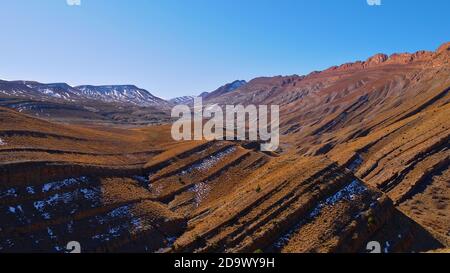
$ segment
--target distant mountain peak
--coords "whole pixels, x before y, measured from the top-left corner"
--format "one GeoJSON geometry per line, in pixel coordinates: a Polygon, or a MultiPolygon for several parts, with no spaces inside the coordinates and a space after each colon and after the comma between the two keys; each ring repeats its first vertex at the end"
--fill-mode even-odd
{"type": "Polygon", "coordinates": [[[450,42],[442,44],[436,51],[425,51],[423,50],[412,53],[394,53],[389,56],[385,54],[381,53],[376,54],[370,57],[365,61],[359,61],[346,63],[338,66],[333,66],[323,71],[324,72],[336,71],[340,71],[354,69],[363,69],[381,65],[400,64],[410,64],[428,62],[436,62],[439,66],[439,56],[444,55],[450,51],[450,42]]]}
{"type": "Polygon", "coordinates": [[[139,88],[134,85],[105,85],[101,86],[85,85],[73,87],[66,83],[41,83],[34,81],[0,81],[0,93],[7,96],[14,97],[23,97],[41,100],[50,100],[64,102],[77,102],[82,104],[84,100],[92,100],[112,103],[133,104],[139,106],[169,106],[168,102],[151,94],[149,91],[139,88]]]}
{"type": "Polygon", "coordinates": [[[138,87],[134,85],[102,85],[98,86],[90,85],[82,85],[74,87],[79,90],[82,95],[88,98],[93,99],[100,100],[106,102],[113,102],[130,103],[141,106],[149,106],[159,104],[167,105],[168,103],[162,99],[157,97],[153,95],[148,91],[144,89],[138,87]]]}
{"type": "Polygon", "coordinates": [[[193,104],[195,96],[180,96],[182,97],[177,97],[169,100],[170,103],[177,105],[189,105],[193,104]]]}
{"type": "Polygon", "coordinates": [[[446,53],[450,52],[450,42],[449,42],[442,44],[437,50],[436,52],[439,53],[444,53],[442,52],[446,53]]]}
{"type": "Polygon", "coordinates": [[[247,84],[248,83],[244,80],[236,80],[232,82],[224,85],[220,87],[214,91],[209,93],[207,92],[202,93],[200,96],[205,99],[209,99],[220,96],[224,94],[232,92],[241,87],[247,84]]]}
{"type": "Polygon", "coordinates": [[[247,82],[244,80],[237,80],[233,82],[226,85],[225,86],[229,91],[233,91],[238,88],[246,84],[247,82]]]}

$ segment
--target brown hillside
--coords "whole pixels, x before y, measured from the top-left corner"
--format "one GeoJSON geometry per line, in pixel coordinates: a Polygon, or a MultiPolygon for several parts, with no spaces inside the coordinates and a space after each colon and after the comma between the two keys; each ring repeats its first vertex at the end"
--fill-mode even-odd
{"type": "Polygon", "coordinates": [[[374,240],[381,243],[383,252],[441,251],[450,247],[450,144],[450,43],[433,52],[402,53],[389,56],[378,54],[366,60],[337,66],[305,76],[273,77],[257,78],[235,90],[210,96],[207,101],[222,104],[279,104],[281,111],[281,149],[276,153],[261,153],[255,143],[231,141],[202,141],[176,142],[171,139],[169,124],[128,128],[97,123],[51,122],[0,107],[0,252],[64,252],[66,243],[77,239],[85,252],[107,251],[117,252],[366,252],[367,243],[374,240]]]}

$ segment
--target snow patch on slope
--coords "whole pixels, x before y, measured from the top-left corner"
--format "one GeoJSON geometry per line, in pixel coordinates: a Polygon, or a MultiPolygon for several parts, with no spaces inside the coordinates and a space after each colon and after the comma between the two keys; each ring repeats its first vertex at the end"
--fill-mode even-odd
{"type": "Polygon", "coordinates": [[[188,105],[193,104],[195,96],[183,96],[181,97],[177,97],[170,100],[168,101],[170,102],[177,105],[188,105]]]}
{"type": "Polygon", "coordinates": [[[114,102],[129,103],[141,106],[160,105],[164,105],[168,104],[167,102],[151,94],[151,93],[144,89],[139,88],[133,85],[120,85],[98,86],[92,86],[86,85],[76,87],[79,91],[81,95],[87,98],[104,101],[105,102],[114,102]]]}

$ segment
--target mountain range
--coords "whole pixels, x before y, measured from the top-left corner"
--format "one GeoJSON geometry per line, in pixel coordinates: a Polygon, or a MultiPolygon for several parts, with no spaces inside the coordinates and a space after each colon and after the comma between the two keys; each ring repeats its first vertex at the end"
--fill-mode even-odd
{"type": "Polygon", "coordinates": [[[379,243],[380,252],[449,252],[450,246],[450,42],[433,51],[420,51],[413,53],[377,54],[365,60],[335,66],[305,75],[258,77],[247,82],[237,81],[202,95],[206,103],[229,104],[278,104],[280,108],[280,148],[274,152],[261,152],[257,141],[176,141],[172,139],[168,113],[171,105],[190,101],[192,97],[179,98],[169,102],[157,99],[144,90],[132,86],[72,87],[65,84],[42,84],[34,82],[0,82],[0,252],[43,251],[63,252],[67,241],[77,238],[84,247],[84,252],[158,252],[162,253],[217,252],[236,253],[271,252],[294,253],[367,252],[369,242],[379,243]]]}
{"type": "MultiPolygon", "coordinates": [[[[243,80],[237,80],[230,83],[224,85],[211,92],[203,92],[197,96],[207,101],[225,94],[232,92],[241,87],[248,83],[247,82],[243,80]]],[[[170,100],[168,101],[173,104],[177,104],[192,105],[193,101],[196,96],[183,96],[181,97],[177,97],[170,100]]]]}
{"type": "Polygon", "coordinates": [[[46,101],[66,102],[81,103],[85,100],[95,100],[105,102],[113,103],[132,104],[140,106],[155,106],[153,105],[165,106],[169,105],[166,101],[155,96],[146,90],[137,87],[133,85],[118,85],[98,86],[86,85],[73,87],[65,83],[53,83],[47,84],[31,81],[0,81],[0,93],[2,96],[28,98],[46,101]]]}
{"type": "MultiPolygon", "coordinates": [[[[0,105],[13,108],[22,112],[45,118],[61,119],[61,115],[65,118],[71,119],[96,120],[100,119],[104,122],[121,122],[128,123],[132,120],[137,123],[156,122],[152,115],[157,115],[160,120],[169,120],[169,108],[178,104],[192,105],[194,96],[186,96],[165,100],[155,96],[148,91],[133,85],[105,85],[99,86],[89,85],[71,86],[66,83],[42,83],[34,81],[10,81],[0,80],[0,105]]],[[[229,93],[245,85],[246,81],[238,80],[220,87],[212,92],[203,92],[200,96],[207,100],[229,93]]]]}

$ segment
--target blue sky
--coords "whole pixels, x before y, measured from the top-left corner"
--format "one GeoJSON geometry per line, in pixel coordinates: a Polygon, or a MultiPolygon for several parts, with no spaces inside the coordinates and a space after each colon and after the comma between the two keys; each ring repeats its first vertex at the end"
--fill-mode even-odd
{"type": "Polygon", "coordinates": [[[72,85],[85,84],[135,84],[163,98],[169,98],[181,95],[192,95],[213,90],[223,84],[238,79],[248,80],[260,76],[302,74],[350,61],[364,59],[378,52],[387,53],[435,49],[442,43],[450,40],[450,21],[448,17],[450,0],[381,0],[381,6],[369,6],[365,0],[144,0],[81,0],[81,6],[69,6],[65,0],[1,0],[0,19],[1,36],[0,45],[0,79],[14,80],[19,79],[35,80],[43,82],[67,82],[72,85]]]}

